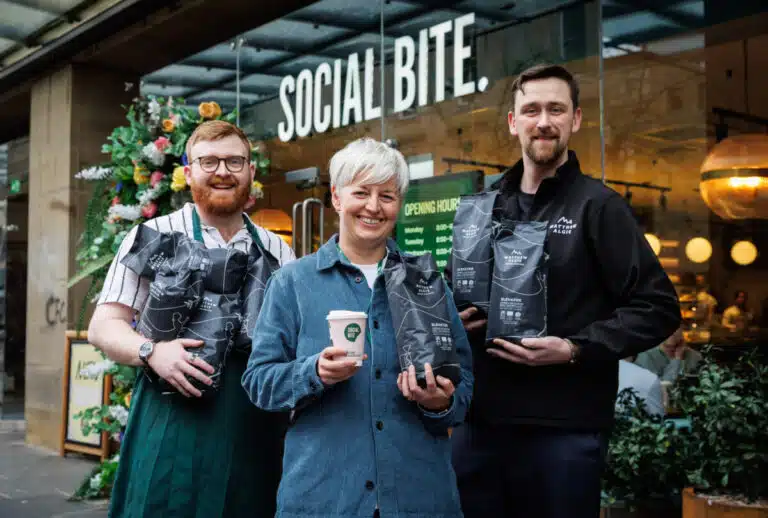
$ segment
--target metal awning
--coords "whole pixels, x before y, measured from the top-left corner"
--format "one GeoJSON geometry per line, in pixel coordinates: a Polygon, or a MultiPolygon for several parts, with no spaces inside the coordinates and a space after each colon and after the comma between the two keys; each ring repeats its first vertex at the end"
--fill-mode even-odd
{"type": "MultiPolygon", "coordinates": [[[[357,0],[322,0],[281,18],[242,34],[240,54],[240,98],[242,107],[276,97],[282,76],[297,74],[305,68],[314,69],[321,63],[337,58],[346,59],[350,53],[373,47],[378,49],[380,44],[380,2],[357,0]]],[[[561,0],[445,0],[441,2],[426,0],[388,0],[384,2],[384,18],[385,48],[391,51],[394,39],[404,34],[413,35],[420,30],[457,17],[464,13],[475,12],[475,29],[484,31],[584,2],[561,0]]],[[[203,101],[215,100],[228,109],[234,108],[236,98],[237,56],[236,39],[215,46],[142,77],[142,93],[152,95],[183,97],[187,104],[193,105],[203,101]]],[[[649,0],[603,0],[605,42],[609,50],[607,57],[637,50],[637,43],[684,32],[701,27],[704,23],[704,0],[670,0],[662,3],[649,0]]]]}
{"type": "Polygon", "coordinates": [[[120,2],[122,0],[0,0],[0,67],[5,67],[38,49],[48,42],[61,36],[84,20],[120,2]]]}

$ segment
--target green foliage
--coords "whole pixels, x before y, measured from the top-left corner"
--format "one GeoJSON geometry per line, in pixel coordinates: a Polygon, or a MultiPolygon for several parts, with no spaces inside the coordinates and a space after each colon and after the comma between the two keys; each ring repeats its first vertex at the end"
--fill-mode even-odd
{"type": "Polygon", "coordinates": [[[672,421],[649,415],[629,388],[619,395],[620,405],[610,443],[604,481],[604,505],[619,501],[631,508],[666,510],[679,508],[682,488],[689,487],[711,494],[727,495],[750,500],[768,497],[768,367],[753,353],[730,365],[719,365],[706,358],[695,375],[681,379],[670,396],[690,426],[677,428],[672,421]]]}
{"type": "Polygon", "coordinates": [[[754,352],[728,368],[708,361],[700,371],[697,380],[686,380],[672,393],[681,411],[690,418],[692,426],[690,442],[690,455],[696,465],[689,477],[690,484],[703,492],[745,497],[749,500],[768,497],[768,398],[768,367],[754,352]]]}

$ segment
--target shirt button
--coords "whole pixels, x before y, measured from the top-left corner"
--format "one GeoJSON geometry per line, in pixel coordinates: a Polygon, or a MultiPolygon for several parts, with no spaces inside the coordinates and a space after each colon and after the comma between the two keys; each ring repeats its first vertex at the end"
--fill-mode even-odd
{"type": "Polygon", "coordinates": [[[379,325],[378,320],[374,320],[373,322],[373,326],[375,329],[379,329],[379,325]]]}
{"type": "Polygon", "coordinates": [[[377,369],[375,372],[375,378],[377,379],[381,379],[382,373],[380,369],[377,369]]]}
{"type": "Polygon", "coordinates": [[[367,490],[373,490],[375,486],[373,481],[368,480],[367,482],[366,480],[365,486],[367,490]]]}
{"type": "Polygon", "coordinates": [[[383,428],[384,426],[382,421],[377,421],[376,423],[376,427],[379,431],[383,430],[383,428]]]}

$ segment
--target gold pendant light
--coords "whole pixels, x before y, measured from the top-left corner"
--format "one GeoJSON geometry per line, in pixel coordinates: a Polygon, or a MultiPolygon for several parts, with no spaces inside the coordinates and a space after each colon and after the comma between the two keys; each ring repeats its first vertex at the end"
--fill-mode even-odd
{"type": "Polygon", "coordinates": [[[768,219],[768,135],[756,134],[748,134],[726,138],[715,145],[705,159],[701,167],[700,193],[703,199],[710,209],[723,219],[768,219]]]}

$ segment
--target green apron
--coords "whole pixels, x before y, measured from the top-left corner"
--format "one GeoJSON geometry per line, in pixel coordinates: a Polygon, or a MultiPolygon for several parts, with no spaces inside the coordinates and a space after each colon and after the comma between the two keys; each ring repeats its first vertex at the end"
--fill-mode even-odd
{"type": "MultiPolygon", "coordinates": [[[[178,394],[165,395],[145,376],[139,376],[133,393],[128,421],[121,447],[119,464],[110,504],[109,518],[257,518],[274,516],[277,490],[281,474],[283,440],[288,418],[287,414],[268,413],[258,409],[250,402],[240,382],[248,359],[246,354],[234,352],[228,355],[219,392],[208,402],[193,397],[188,399],[178,394]]],[[[193,212],[193,227],[195,238],[202,241],[197,214],[193,212]]],[[[260,243],[252,224],[247,226],[256,244],[260,243]]]]}

